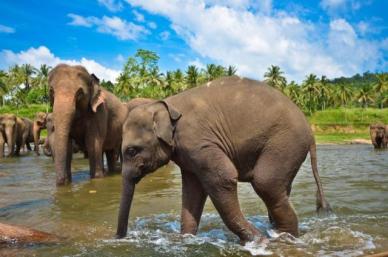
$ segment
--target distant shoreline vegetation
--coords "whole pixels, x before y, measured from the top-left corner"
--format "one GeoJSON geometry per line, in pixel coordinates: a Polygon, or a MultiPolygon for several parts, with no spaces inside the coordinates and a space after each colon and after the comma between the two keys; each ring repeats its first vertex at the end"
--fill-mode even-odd
{"type": "MultiPolygon", "coordinates": [[[[370,107],[382,109],[388,106],[388,72],[357,74],[349,78],[342,77],[329,80],[324,75],[320,78],[313,74],[309,74],[302,83],[298,84],[293,81],[288,82],[280,67],[272,65],[268,69],[264,76],[265,81],[271,86],[281,91],[294,102],[309,116],[318,111],[323,111],[328,109],[349,108],[366,108],[370,107]]],[[[179,69],[162,73],[158,65],[159,57],[157,53],[139,48],[134,56],[128,58],[116,82],[106,81],[101,81],[101,85],[124,100],[136,97],[146,97],[160,99],[180,92],[186,89],[192,88],[222,76],[229,76],[238,74],[236,67],[232,66],[225,67],[220,65],[208,64],[205,68],[201,69],[192,64],[184,69],[179,69]]],[[[47,79],[49,71],[53,68],[42,64],[38,69],[29,64],[11,66],[7,71],[0,71],[0,106],[7,106],[20,107],[32,104],[47,104],[49,100],[47,79]]]]}

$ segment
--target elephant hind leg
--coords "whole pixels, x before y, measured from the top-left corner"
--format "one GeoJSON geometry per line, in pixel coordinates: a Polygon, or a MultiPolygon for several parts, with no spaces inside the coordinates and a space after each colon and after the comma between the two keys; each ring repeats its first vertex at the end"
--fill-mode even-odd
{"type": "Polygon", "coordinates": [[[297,216],[292,206],[289,201],[289,197],[291,190],[291,184],[301,164],[293,163],[294,164],[275,161],[274,160],[273,154],[267,154],[267,156],[261,156],[254,169],[254,175],[251,183],[255,191],[264,202],[268,210],[270,221],[278,231],[283,232],[287,232],[295,236],[298,236],[298,221],[297,216]],[[289,164],[289,169],[287,172],[287,164],[289,164]]]}

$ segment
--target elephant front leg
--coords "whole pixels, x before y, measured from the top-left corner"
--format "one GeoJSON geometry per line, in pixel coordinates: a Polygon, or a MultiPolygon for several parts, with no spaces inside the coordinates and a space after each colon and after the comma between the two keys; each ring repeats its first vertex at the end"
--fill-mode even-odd
{"type": "Polygon", "coordinates": [[[102,144],[100,139],[96,137],[90,136],[87,141],[88,143],[88,149],[87,149],[89,157],[90,173],[90,177],[93,178],[97,178],[104,177],[103,162],[103,157],[102,144]]]}
{"type": "Polygon", "coordinates": [[[117,155],[115,150],[110,150],[105,152],[107,160],[108,170],[108,172],[112,173],[115,172],[116,168],[116,165],[117,155]]]}
{"type": "Polygon", "coordinates": [[[191,234],[195,235],[197,232],[201,216],[203,211],[204,205],[206,201],[207,195],[197,177],[193,173],[182,171],[182,200],[181,223],[181,234],[191,234]]]}

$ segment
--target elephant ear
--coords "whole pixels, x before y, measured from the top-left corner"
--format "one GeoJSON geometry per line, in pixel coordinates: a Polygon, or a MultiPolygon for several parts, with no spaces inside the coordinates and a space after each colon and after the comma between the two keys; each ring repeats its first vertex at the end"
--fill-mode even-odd
{"type": "Polygon", "coordinates": [[[94,113],[97,111],[98,106],[104,103],[105,101],[105,95],[103,91],[102,92],[99,84],[99,80],[98,78],[95,74],[91,74],[90,76],[91,80],[90,85],[90,104],[91,108],[94,113]]]}
{"type": "Polygon", "coordinates": [[[176,125],[178,120],[181,118],[182,114],[177,111],[174,107],[164,101],[160,101],[156,104],[161,106],[154,112],[153,121],[153,125],[154,131],[157,137],[171,147],[173,146],[173,137],[175,130],[176,125]]]}

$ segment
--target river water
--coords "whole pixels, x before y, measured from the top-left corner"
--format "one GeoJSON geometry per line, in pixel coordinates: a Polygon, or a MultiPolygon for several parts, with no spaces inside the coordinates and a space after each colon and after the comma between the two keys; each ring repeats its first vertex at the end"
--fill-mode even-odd
{"type": "Polygon", "coordinates": [[[129,228],[127,238],[120,240],[114,240],[121,187],[121,178],[119,174],[113,175],[103,179],[89,180],[87,160],[77,155],[73,161],[73,182],[71,186],[56,188],[52,159],[42,156],[36,157],[32,152],[18,158],[0,159],[0,222],[21,225],[55,234],[65,238],[57,244],[14,246],[0,246],[0,256],[159,256],[248,256],[262,254],[272,256],[361,256],[388,250],[388,151],[376,151],[369,145],[320,145],[318,149],[318,165],[327,198],[335,212],[333,216],[321,219],[315,215],[315,194],[316,188],[311,170],[309,156],[294,181],[291,200],[298,214],[301,235],[298,239],[286,234],[277,234],[269,224],[264,205],[254,192],[249,184],[239,183],[239,197],[242,210],[249,220],[265,234],[269,237],[270,243],[265,247],[253,244],[243,247],[239,245],[237,237],[228,231],[209,200],[207,201],[197,236],[179,234],[180,227],[181,179],[179,168],[171,164],[146,177],[137,186],[130,216],[129,228]]]}

